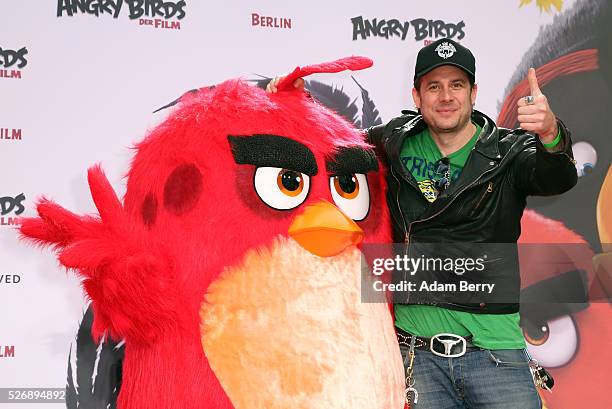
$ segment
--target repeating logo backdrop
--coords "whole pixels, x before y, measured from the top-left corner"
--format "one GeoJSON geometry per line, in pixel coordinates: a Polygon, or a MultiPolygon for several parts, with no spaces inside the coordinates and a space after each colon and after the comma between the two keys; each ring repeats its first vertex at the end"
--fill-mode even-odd
{"type": "MultiPolygon", "coordinates": [[[[588,240],[595,254],[602,251],[597,234],[596,201],[611,161],[609,134],[604,119],[612,113],[610,71],[612,36],[606,17],[612,14],[605,1],[589,0],[537,1],[515,0],[458,2],[450,0],[425,3],[390,1],[379,4],[363,1],[312,1],[307,6],[279,1],[257,2],[237,1],[226,5],[196,1],[110,0],[25,0],[0,4],[0,138],[0,387],[39,388],[64,388],[68,355],[86,304],[77,279],[60,269],[52,255],[19,243],[16,228],[19,216],[34,215],[34,201],[44,194],[78,213],[94,212],[86,181],[86,169],[94,163],[102,163],[116,191],[124,193],[123,175],[129,165],[130,148],[169,111],[153,112],[189,90],[239,76],[255,80],[286,73],[297,65],[316,63],[348,55],[364,55],[375,59],[374,68],[358,73],[314,77],[311,86],[320,99],[340,90],[348,98],[345,106],[332,106],[357,123],[371,113],[384,122],[412,105],[410,94],[414,61],[419,48],[444,35],[470,46],[476,56],[479,91],[476,107],[496,119],[531,65],[539,67],[564,55],[549,53],[552,47],[580,52],[581,48],[597,50],[597,59],[591,69],[566,70],[543,85],[553,107],[573,131],[576,142],[581,142],[578,163],[582,174],[575,198],[534,200],[529,205],[540,214],[567,224],[571,230],[588,240]],[[567,93],[575,92],[576,103],[568,104],[567,93]],[[598,97],[596,108],[588,102],[598,97]]],[[[555,393],[563,398],[549,400],[549,408],[565,408],[562,390],[555,393]]],[[[612,315],[608,304],[592,309],[608,320],[612,315]]],[[[591,368],[610,364],[610,360],[596,360],[588,354],[591,368]]],[[[612,333],[601,328],[598,336],[610,343],[612,333]]],[[[604,395],[581,397],[600,405],[604,395]]],[[[64,407],[59,403],[49,403],[47,407],[64,407]]],[[[0,408],[13,406],[9,403],[0,403],[0,408]]]]}

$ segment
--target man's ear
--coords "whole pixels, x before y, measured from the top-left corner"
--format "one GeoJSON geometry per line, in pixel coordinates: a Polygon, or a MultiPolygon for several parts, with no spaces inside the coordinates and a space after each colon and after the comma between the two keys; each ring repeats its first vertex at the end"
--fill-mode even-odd
{"type": "Polygon", "coordinates": [[[420,109],[421,102],[420,95],[417,89],[413,87],[412,92],[413,101],[417,109],[420,109]]]}
{"type": "Polygon", "coordinates": [[[475,104],[477,93],[478,88],[476,83],[472,86],[471,95],[471,101],[473,107],[475,104]]]}

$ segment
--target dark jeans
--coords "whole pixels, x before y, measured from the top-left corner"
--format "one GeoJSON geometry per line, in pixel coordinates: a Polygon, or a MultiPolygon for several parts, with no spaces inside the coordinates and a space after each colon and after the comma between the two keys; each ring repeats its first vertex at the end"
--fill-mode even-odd
{"type": "MultiPolygon", "coordinates": [[[[412,406],[416,409],[454,409],[458,408],[481,409],[540,409],[542,404],[529,369],[527,356],[523,349],[511,350],[490,350],[482,349],[466,353],[459,358],[446,358],[435,355],[424,349],[416,349],[413,370],[414,386],[418,392],[418,403],[412,406]]],[[[408,347],[399,344],[405,368],[408,363],[407,355],[408,347]]]]}

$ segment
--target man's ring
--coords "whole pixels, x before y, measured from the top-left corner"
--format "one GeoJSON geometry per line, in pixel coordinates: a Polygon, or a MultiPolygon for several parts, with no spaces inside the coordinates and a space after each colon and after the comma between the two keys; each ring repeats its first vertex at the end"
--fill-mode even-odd
{"type": "Polygon", "coordinates": [[[534,97],[531,95],[527,96],[525,96],[524,99],[527,105],[531,105],[534,104],[534,97]]]}

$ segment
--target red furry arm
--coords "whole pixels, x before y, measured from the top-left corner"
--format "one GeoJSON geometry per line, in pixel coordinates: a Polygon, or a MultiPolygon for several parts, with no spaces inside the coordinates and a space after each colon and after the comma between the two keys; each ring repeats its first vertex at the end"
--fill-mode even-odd
{"type": "Polygon", "coordinates": [[[163,254],[163,249],[157,247],[149,238],[144,229],[130,221],[114,191],[100,168],[95,166],[89,170],[88,179],[93,199],[101,218],[77,215],[46,199],[41,200],[37,206],[39,218],[25,218],[20,228],[22,235],[40,245],[51,245],[56,249],[61,264],[76,271],[83,279],[83,287],[93,303],[94,312],[93,335],[98,338],[108,331],[113,338],[120,339],[125,338],[127,342],[147,343],[153,340],[162,332],[170,330],[174,327],[174,308],[176,300],[171,263],[163,254]]]}
{"type": "Polygon", "coordinates": [[[40,245],[51,245],[58,249],[65,247],[73,241],[75,236],[87,235],[86,231],[94,226],[96,222],[93,218],[79,216],[44,198],[37,203],[37,211],[40,217],[32,218],[22,218],[20,229],[22,236],[31,240],[40,245]]]}

